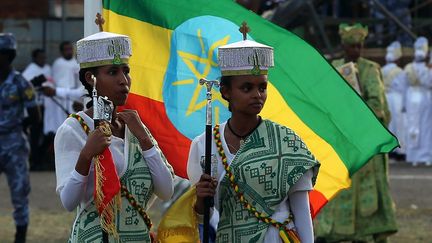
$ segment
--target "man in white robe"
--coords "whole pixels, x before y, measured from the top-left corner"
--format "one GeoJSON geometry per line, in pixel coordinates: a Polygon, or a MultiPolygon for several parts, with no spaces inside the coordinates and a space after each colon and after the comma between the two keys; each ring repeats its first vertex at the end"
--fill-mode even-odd
{"type": "Polygon", "coordinates": [[[44,134],[52,133],[55,134],[58,128],[63,122],[67,118],[68,114],[74,113],[77,111],[73,107],[80,103],[82,107],[82,99],[85,94],[85,90],[79,79],[79,66],[76,60],[73,56],[73,45],[69,42],[65,41],[60,44],[61,57],[57,58],[54,62],[52,68],[52,76],[54,81],[51,86],[45,87],[44,94],[54,98],[45,100],[46,115],[44,118],[44,134]]]}
{"type": "Polygon", "coordinates": [[[395,83],[399,82],[398,79],[403,78],[403,70],[399,67],[398,62],[402,56],[402,50],[400,42],[394,40],[387,48],[387,52],[385,58],[387,63],[382,67],[382,71],[383,79],[385,87],[386,95],[391,115],[391,119],[388,127],[391,132],[397,137],[401,146],[400,148],[395,149],[394,154],[396,159],[401,159],[405,152],[405,132],[404,124],[405,114],[403,111],[403,91],[395,89],[396,84],[395,83]]]}
{"type": "Polygon", "coordinates": [[[419,37],[415,42],[414,46],[415,52],[414,57],[414,61],[406,65],[404,69],[404,78],[397,82],[397,89],[405,92],[405,96],[404,100],[406,112],[406,124],[405,128],[406,134],[406,160],[414,166],[416,166],[420,163],[424,163],[427,165],[432,165],[432,127],[430,123],[432,119],[432,77],[431,72],[425,62],[428,51],[428,40],[424,37],[419,37]]]}
{"type": "MultiPolygon", "coordinates": [[[[43,82],[47,81],[52,82],[52,76],[51,67],[46,62],[46,55],[44,50],[40,49],[35,49],[32,53],[32,62],[26,67],[22,73],[22,76],[28,81],[32,82],[33,86],[37,88],[41,86],[43,82]]],[[[36,100],[38,105],[43,106],[43,95],[41,92],[37,92],[38,96],[36,100]]]]}

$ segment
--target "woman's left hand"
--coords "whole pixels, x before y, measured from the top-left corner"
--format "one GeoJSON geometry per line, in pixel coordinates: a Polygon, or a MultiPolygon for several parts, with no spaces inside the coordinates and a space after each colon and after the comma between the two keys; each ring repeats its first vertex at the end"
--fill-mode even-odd
{"type": "Polygon", "coordinates": [[[142,149],[147,150],[154,146],[153,145],[149,136],[144,128],[144,127],[139,117],[137,112],[134,110],[125,110],[117,114],[117,116],[120,122],[127,125],[129,129],[132,133],[139,141],[142,149]]]}

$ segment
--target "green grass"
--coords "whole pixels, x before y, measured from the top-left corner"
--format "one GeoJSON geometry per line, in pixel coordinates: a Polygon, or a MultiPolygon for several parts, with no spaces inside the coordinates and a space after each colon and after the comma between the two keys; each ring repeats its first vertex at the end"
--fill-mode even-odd
{"type": "MultiPolygon", "coordinates": [[[[41,242],[54,243],[66,242],[72,225],[75,213],[69,213],[65,211],[59,212],[36,209],[31,211],[31,221],[28,234],[28,242],[31,243],[41,242]]],[[[399,209],[397,212],[397,216],[399,227],[399,232],[390,238],[389,242],[396,243],[404,243],[408,242],[413,243],[432,243],[432,232],[431,228],[432,224],[432,209],[399,209]]],[[[5,243],[11,243],[13,240],[15,229],[11,214],[1,211],[0,216],[0,242],[5,243]]],[[[154,213],[153,220],[157,222],[157,220],[154,213]]]]}
{"type": "MultiPolygon", "coordinates": [[[[68,236],[70,232],[70,228],[73,222],[75,213],[68,213],[66,210],[62,212],[58,212],[43,210],[39,210],[31,210],[29,227],[27,237],[27,242],[31,242],[62,243],[67,242],[68,236]]],[[[12,243],[14,239],[15,229],[11,213],[7,213],[2,211],[0,215],[0,236],[0,242],[7,243],[12,243]]]]}
{"type": "Polygon", "coordinates": [[[403,243],[432,243],[432,207],[427,209],[400,209],[396,212],[399,229],[398,233],[390,238],[390,242],[403,243]]]}

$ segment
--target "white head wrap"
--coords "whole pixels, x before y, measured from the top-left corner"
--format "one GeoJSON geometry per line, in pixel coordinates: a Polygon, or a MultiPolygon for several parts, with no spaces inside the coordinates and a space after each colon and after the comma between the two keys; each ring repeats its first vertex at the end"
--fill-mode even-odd
{"type": "Polygon", "coordinates": [[[393,41],[387,48],[387,52],[385,58],[387,62],[394,62],[401,58],[402,56],[402,50],[400,42],[396,41],[393,41]]]}

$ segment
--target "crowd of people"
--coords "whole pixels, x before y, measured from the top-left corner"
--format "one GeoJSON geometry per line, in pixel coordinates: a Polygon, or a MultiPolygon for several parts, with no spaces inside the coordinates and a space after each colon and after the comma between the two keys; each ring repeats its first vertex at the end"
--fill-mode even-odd
{"type": "MultiPolygon", "coordinates": [[[[153,195],[165,200],[173,196],[173,171],[154,139],[135,111],[127,110],[118,112],[116,108],[125,104],[131,85],[129,58],[132,54],[130,37],[102,31],[78,41],[75,58],[72,42],[60,43],[60,56],[51,67],[47,64],[44,50],[38,48],[32,52],[32,61],[21,74],[12,67],[16,53],[16,40],[12,34],[0,34],[0,171],[6,174],[12,197],[16,229],[15,242],[24,242],[29,220],[28,203],[29,185],[28,159],[33,170],[52,169],[55,161],[57,180],[57,192],[64,207],[70,211],[78,209],[69,242],[104,239],[104,231],[110,233],[109,238],[140,242],[151,242],[150,226],[145,210],[153,195]],[[98,171],[93,166],[105,150],[111,151],[112,172],[118,179],[119,187],[115,194],[123,197],[104,204],[92,196],[99,194],[98,171]],[[112,108],[106,115],[111,118],[100,122],[96,118],[92,101],[84,110],[84,96],[96,94],[110,99],[112,108]],[[94,217],[116,203],[124,206],[103,224],[94,217]]],[[[388,236],[397,232],[394,208],[388,185],[388,157],[384,154],[377,155],[352,177],[352,187],[342,192],[323,209],[313,225],[310,213],[308,193],[312,189],[320,164],[294,132],[269,120],[263,120],[259,115],[267,99],[267,75],[273,65],[273,48],[255,42],[245,40],[219,48],[218,62],[221,68],[221,95],[229,104],[231,115],[229,120],[217,126],[214,131],[213,148],[219,173],[215,178],[202,172],[205,139],[203,134],[194,139],[191,146],[188,163],[188,175],[196,190],[194,210],[199,218],[204,212],[204,197],[215,197],[215,206],[212,212],[213,242],[242,242],[246,240],[257,242],[313,242],[366,241],[386,242],[388,236]],[[251,179],[252,174],[242,171],[242,163],[248,163],[248,170],[258,169],[264,161],[275,169],[277,174],[289,174],[293,168],[287,161],[271,156],[276,149],[278,154],[302,159],[301,170],[291,182],[284,186],[274,185],[278,196],[271,199],[262,197],[269,189],[251,179]],[[270,134],[279,134],[281,130],[291,135],[296,144],[300,144],[300,150],[278,146],[283,140],[270,134]],[[236,212],[246,210],[251,217],[239,217],[236,212]],[[249,185],[247,193],[239,188],[238,182],[249,185]],[[275,212],[264,220],[261,212],[275,212]],[[244,198],[260,203],[250,206],[244,198]],[[247,64],[249,59],[259,64],[247,64]],[[255,162],[249,163],[252,155],[255,162]],[[248,139],[255,136],[260,139],[248,139]]],[[[432,162],[432,128],[427,124],[432,114],[432,70],[427,64],[428,40],[421,36],[414,43],[414,60],[402,69],[397,64],[402,55],[401,44],[395,41],[387,48],[386,65],[381,69],[380,65],[361,56],[364,41],[369,33],[367,27],[358,25],[340,25],[339,30],[345,57],[331,62],[336,69],[342,66],[341,75],[346,75],[345,66],[355,77],[355,89],[375,114],[379,121],[398,137],[402,146],[395,151],[396,156],[406,156],[406,160],[414,166],[423,163],[430,166],[432,162]]]]}
{"type": "Polygon", "coordinates": [[[74,55],[74,49],[71,42],[66,41],[59,44],[59,50],[61,56],[56,59],[51,66],[46,63],[46,55],[44,50],[40,49],[35,49],[32,53],[32,62],[23,70],[22,75],[27,81],[31,82],[35,90],[36,96],[36,103],[43,117],[39,122],[28,129],[25,126],[24,131],[28,133],[31,151],[30,158],[30,170],[34,171],[47,170],[54,170],[54,152],[53,143],[55,134],[57,130],[69,114],[79,111],[83,109],[83,101],[84,89],[78,78],[79,67],[74,55]]]}
{"type": "Polygon", "coordinates": [[[424,164],[427,166],[432,166],[432,129],[429,125],[429,120],[432,116],[432,95],[431,91],[432,83],[432,70],[428,58],[428,40],[424,37],[418,37],[415,42],[413,47],[414,53],[414,59],[403,68],[399,66],[402,55],[401,44],[397,41],[390,44],[387,49],[386,59],[387,63],[382,69],[383,76],[386,89],[386,94],[392,116],[390,121],[389,128],[398,138],[401,145],[393,154],[396,159],[404,159],[413,166],[424,164]]]}
{"type": "MultiPolygon", "coordinates": [[[[342,241],[365,242],[386,242],[388,236],[397,232],[394,204],[389,190],[388,177],[388,158],[386,154],[378,154],[371,158],[369,162],[352,176],[352,184],[350,188],[342,191],[322,209],[316,220],[316,230],[317,242],[338,242],[342,241]]],[[[388,125],[391,116],[385,95],[384,85],[379,64],[361,56],[364,42],[368,34],[368,28],[360,24],[352,25],[340,24],[339,29],[344,54],[343,58],[333,60],[332,65],[337,68],[342,66],[352,67],[348,71],[344,68],[339,69],[343,77],[354,73],[354,81],[350,83],[369,106],[379,120],[384,126],[388,125]],[[347,66],[346,63],[352,63],[355,65],[347,66]]]]}

